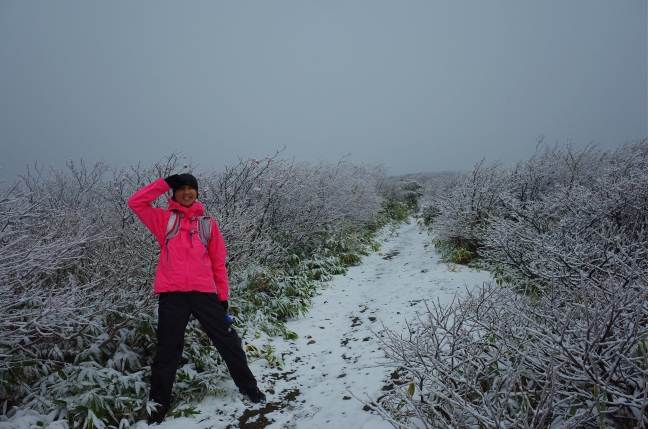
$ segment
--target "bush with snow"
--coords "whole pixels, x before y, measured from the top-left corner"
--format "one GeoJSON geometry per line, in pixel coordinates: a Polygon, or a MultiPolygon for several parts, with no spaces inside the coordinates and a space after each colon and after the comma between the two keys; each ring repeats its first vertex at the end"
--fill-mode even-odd
{"type": "Polygon", "coordinates": [[[496,282],[468,293],[447,308],[430,302],[427,314],[411,323],[410,337],[402,337],[387,329],[383,347],[392,364],[403,368],[405,386],[372,405],[397,428],[470,428],[493,427],[530,428],[559,427],[602,427],[635,428],[648,426],[648,221],[648,141],[624,144],[613,152],[599,152],[592,146],[578,151],[569,145],[543,148],[532,158],[507,169],[498,164],[477,164],[472,172],[455,177],[443,193],[437,193],[429,200],[433,215],[427,219],[439,242],[456,261],[462,248],[481,258],[480,264],[493,272],[496,282]]]}
{"type": "MultiPolygon", "coordinates": [[[[139,187],[179,171],[194,171],[177,152],[146,169],[140,165],[117,169],[102,162],[90,166],[69,161],[67,170],[35,168],[0,190],[0,403],[3,421],[27,413],[45,425],[76,427],[124,427],[145,416],[152,405],[148,400],[148,379],[155,340],[156,300],[151,290],[159,250],[156,241],[126,205],[126,201],[139,187]]],[[[375,245],[372,230],[394,217],[387,213],[380,214],[383,198],[379,185],[384,179],[384,167],[343,161],[337,164],[310,164],[275,158],[244,160],[221,171],[195,172],[207,213],[217,220],[229,249],[227,264],[232,292],[230,310],[245,340],[259,331],[295,336],[282,325],[286,319],[305,313],[319,283],[356,262],[367,248],[375,245]]],[[[189,415],[195,411],[188,403],[220,390],[220,381],[228,376],[219,356],[194,319],[187,328],[187,340],[174,389],[178,401],[172,415],[189,415]]],[[[258,354],[272,362],[276,359],[269,352],[258,354]]],[[[163,196],[155,204],[165,205],[163,196]]]]}

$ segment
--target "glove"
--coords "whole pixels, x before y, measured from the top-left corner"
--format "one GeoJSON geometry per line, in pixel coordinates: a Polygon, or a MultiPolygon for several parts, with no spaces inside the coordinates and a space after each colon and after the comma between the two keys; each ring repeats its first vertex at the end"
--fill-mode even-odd
{"type": "Polygon", "coordinates": [[[220,302],[223,307],[225,311],[226,312],[227,312],[229,304],[228,305],[228,300],[222,300],[224,301],[220,301],[220,302]]]}
{"type": "Polygon", "coordinates": [[[171,189],[175,189],[180,187],[180,181],[178,173],[173,175],[169,176],[164,179],[165,181],[171,189]]]}

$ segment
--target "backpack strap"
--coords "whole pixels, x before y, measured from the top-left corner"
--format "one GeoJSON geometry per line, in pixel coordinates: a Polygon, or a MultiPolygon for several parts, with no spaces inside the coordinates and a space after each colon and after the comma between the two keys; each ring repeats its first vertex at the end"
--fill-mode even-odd
{"type": "Polygon", "coordinates": [[[207,216],[199,216],[197,224],[198,232],[199,237],[202,243],[207,247],[212,237],[212,221],[211,217],[207,216]]]}
{"type": "Polygon", "coordinates": [[[175,210],[171,210],[169,220],[166,228],[165,237],[167,241],[177,235],[180,229],[181,219],[183,215],[175,210]]]}

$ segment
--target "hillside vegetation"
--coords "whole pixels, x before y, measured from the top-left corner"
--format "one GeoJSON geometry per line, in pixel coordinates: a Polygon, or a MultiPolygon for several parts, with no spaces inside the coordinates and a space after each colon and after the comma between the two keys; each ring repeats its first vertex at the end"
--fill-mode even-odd
{"type": "Polygon", "coordinates": [[[639,428],[648,426],[648,234],[648,141],[625,144],[615,150],[604,152],[590,146],[580,150],[568,145],[540,146],[534,156],[507,169],[498,163],[479,162],[470,172],[429,175],[415,178],[428,189],[423,201],[423,219],[434,235],[436,248],[450,261],[491,270],[496,281],[468,292],[447,307],[437,304],[429,297],[427,312],[412,322],[411,337],[403,338],[389,330],[383,348],[394,366],[405,368],[404,385],[372,406],[397,428],[577,428],[590,427],[639,428]]]}
{"type": "MultiPolygon", "coordinates": [[[[390,221],[407,217],[407,204],[395,200],[401,191],[380,166],[348,162],[311,164],[277,157],[242,160],[219,171],[198,172],[177,152],[150,167],[115,168],[102,162],[90,166],[70,161],[65,170],[35,168],[0,190],[0,421],[18,413],[33,413],[35,423],[65,427],[125,427],[147,416],[150,365],[155,343],[157,299],[151,290],[159,249],[153,236],[127,207],[126,200],[139,188],[155,180],[177,172],[193,172],[199,179],[200,196],[208,214],[217,220],[228,248],[227,265],[231,286],[230,312],[251,358],[265,358],[272,364],[276,359],[271,346],[256,347],[247,343],[261,332],[293,338],[297,335],[285,329],[284,321],[305,314],[320,284],[359,262],[362,255],[378,247],[374,232],[390,221]]],[[[195,320],[187,327],[185,348],[174,388],[173,416],[194,414],[191,402],[220,391],[221,380],[228,376],[224,365],[195,320]]],[[[164,197],[155,203],[166,207],[164,197]]]]}

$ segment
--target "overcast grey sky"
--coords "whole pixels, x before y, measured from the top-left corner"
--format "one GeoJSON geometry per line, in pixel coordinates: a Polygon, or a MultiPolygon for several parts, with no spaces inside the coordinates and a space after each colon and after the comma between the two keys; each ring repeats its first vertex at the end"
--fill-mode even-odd
{"type": "Polygon", "coordinates": [[[143,161],[147,165],[178,148],[206,167],[219,168],[242,157],[265,157],[286,146],[286,154],[302,160],[337,159],[350,152],[354,161],[385,162],[392,174],[467,169],[484,156],[510,164],[531,155],[540,132],[548,142],[572,140],[577,146],[596,141],[604,149],[647,136],[647,9],[646,0],[604,0],[283,1],[0,1],[0,179],[10,178],[35,160],[61,168],[69,158],[102,159],[119,166],[143,161]]]}

